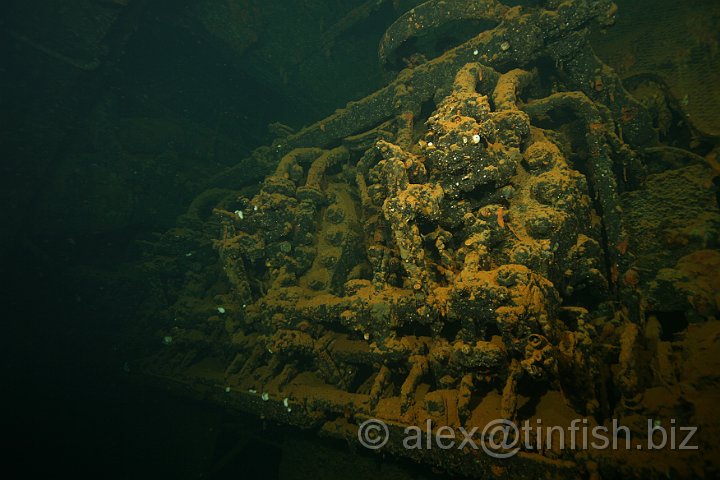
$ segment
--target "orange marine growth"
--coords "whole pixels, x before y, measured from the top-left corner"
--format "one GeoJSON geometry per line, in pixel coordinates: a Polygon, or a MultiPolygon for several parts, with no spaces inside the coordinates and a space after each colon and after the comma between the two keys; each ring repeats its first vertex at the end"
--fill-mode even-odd
{"type": "Polygon", "coordinates": [[[499,226],[504,229],[505,227],[504,212],[505,214],[504,209],[503,207],[499,207],[497,211],[497,221],[499,226]]]}

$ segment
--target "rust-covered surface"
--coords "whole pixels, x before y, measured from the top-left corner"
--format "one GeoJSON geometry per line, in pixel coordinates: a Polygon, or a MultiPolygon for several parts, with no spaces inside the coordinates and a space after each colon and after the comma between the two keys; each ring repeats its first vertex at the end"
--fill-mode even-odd
{"type": "Polygon", "coordinates": [[[401,42],[458,18],[493,18],[497,25],[439,56],[406,68],[383,89],[296,133],[289,133],[253,154],[274,170],[252,195],[231,190],[237,169],[214,179],[215,187],[199,197],[177,227],[164,235],[147,264],[157,272],[165,261],[186,272],[179,295],[158,335],[165,342],[144,362],[144,374],[193,396],[356,443],[359,424],[373,417],[391,426],[386,451],[457,474],[514,478],[583,476],[591,478],[717,475],[717,429],[711,409],[717,395],[718,233],[720,215],[711,183],[713,160],[663,142],[651,110],[628,93],[613,70],[596,57],[585,36],[591,24],[610,25],[615,9],[611,2],[572,0],[535,8],[507,7],[495,2],[479,2],[469,10],[455,10],[460,2],[428,2],[400,18],[382,40],[380,58],[389,58],[401,42]],[[619,421],[640,439],[646,431],[646,419],[700,426],[698,450],[657,452],[598,449],[524,449],[511,459],[499,459],[470,449],[424,451],[403,449],[402,428],[431,421],[438,427],[481,429],[494,419],[568,426],[574,418],[593,426],[619,421]],[[690,329],[674,328],[689,321],[690,329]]]}

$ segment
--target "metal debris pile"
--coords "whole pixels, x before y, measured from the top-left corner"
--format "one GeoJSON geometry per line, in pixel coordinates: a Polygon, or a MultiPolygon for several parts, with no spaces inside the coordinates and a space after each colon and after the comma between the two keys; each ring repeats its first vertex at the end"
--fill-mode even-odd
{"type": "MultiPolygon", "coordinates": [[[[615,9],[611,2],[572,0],[531,8],[510,8],[496,2],[428,2],[405,14],[387,31],[380,48],[381,59],[389,64],[410,41],[454,20],[481,19],[496,25],[437,57],[404,69],[388,86],[298,133],[288,133],[257,153],[276,166],[254,196],[215,188],[199,198],[178,227],[163,239],[213,253],[197,271],[188,273],[172,313],[183,322],[163,332],[174,339],[149,359],[145,372],[225,405],[355,442],[359,422],[378,417],[400,433],[406,425],[482,427],[491,419],[528,420],[550,407],[599,424],[618,416],[631,423],[643,410],[644,391],[668,376],[662,366],[671,361],[656,318],[650,322],[642,286],[654,280],[637,278],[632,238],[623,213],[623,197],[641,189],[646,179],[644,148],[662,149],[649,112],[625,90],[613,71],[597,59],[585,37],[591,24],[609,25],[615,9]]],[[[611,452],[528,451],[506,463],[472,452],[407,452],[393,436],[386,449],[457,473],[507,476],[617,468],[611,452]]],[[[651,465],[626,465],[627,472],[657,474],[651,465]]],[[[705,309],[701,315],[705,321],[716,313],[705,309]]]]}

